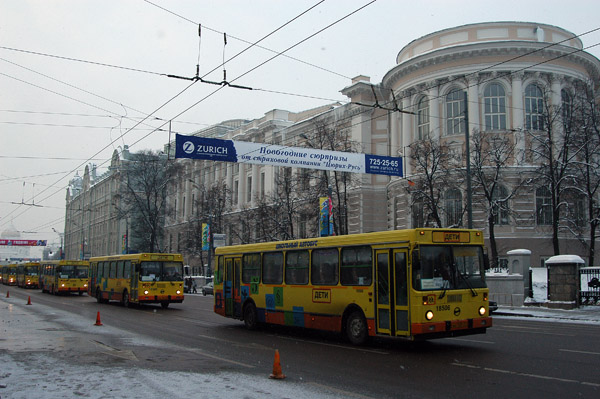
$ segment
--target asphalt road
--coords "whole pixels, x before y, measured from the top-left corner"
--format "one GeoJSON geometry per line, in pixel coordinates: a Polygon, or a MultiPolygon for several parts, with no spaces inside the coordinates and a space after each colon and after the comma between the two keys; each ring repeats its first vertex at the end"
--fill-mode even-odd
{"type": "MultiPolygon", "coordinates": [[[[37,314],[40,319],[51,321],[56,318],[51,309],[66,311],[93,326],[99,311],[103,325],[83,329],[84,339],[72,339],[69,343],[79,354],[62,354],[67,359],[107,366],[126,365],[163,370],[215,372],[232,370],[237,372],[267,376],[272,370],[275,349],[279,350],[283,371],[288,380],[300,381],[354,398],[464,398],[475,397],[498,398],[594,398],[600,396],[600,324],[575,324],[497,317],[487,334],[417,343],[387,339],[374,339],[365,346],[356,347],[344,342],[339,335],[284,327],[266,327],[256,331],[245,331],[242,322],[223,318],[212,312],[212,296],[187,295],[183,304],[173,304],[167,309],[151,305],[125,309],[117,303],[101,304],[86,296],[52,296],[36,290],[25,290],[9,287],[12,301],[31,299],[32,303],[26,310],[37,314]],[[118,328],[128,334],[104,334],[110,328],[118,328]],[[138,341],[153,341],[153,345],[138,346],[138,341]]],[[[58,320],[63,325],[52,332],[67,334],[80,327],[58,320]]],[[[1,286],[0,295],[5,295],[7,287],[1,286]]]]}

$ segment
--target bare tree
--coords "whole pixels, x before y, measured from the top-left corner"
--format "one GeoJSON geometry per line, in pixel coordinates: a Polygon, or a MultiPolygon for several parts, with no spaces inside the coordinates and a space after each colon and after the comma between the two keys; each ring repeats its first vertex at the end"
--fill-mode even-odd
{"type": "Polygon", "coordinates": [[[446,211],[442,204],[445,190],[450,187],[460,187],[463,176],[458,171],[462,167],[456,157],[452,156],[449,146],[428,136],[424,139],[413,142],[410,146],[410,160],[413,166],[414,176],[407,188],[411,198],[411,204],[414,214],[415,208],[420,207],[419,212],[423,211],[423,217],[420,222],[423,226],[444,227],[442,216],[446,211]]]}
{"type": "Polygon", "coordinates": [[[508,167],[513,164],[515,153],[515,143],[507,133],[480,132],[476,131],[471,137],[471,169],[474,185],[473,189],[481,195],[473,198],[479,198],[483,209],[487,211],[487,221],[492,259],[492,267],[497,267],[498,257],[498,252],[495,235],[495,226],[499,223],[509,223],[506,219],[510,216],[511,210],[508,203],[517,193],[522,186],[523,179],[508,172],[508,167]],[[508,186],[503,183],[509,180],[509,174],[512,179],[512,185],[508,186]]]}
{"type": "MultiPolygon", "coordinates": [[[[600,225],[600,206],[598,202],[598,196],[600,192],[600,115],[596,96],[592,84],[577,85],[572,101],[567,104],[569,108],[564,112],[566,125],[575,130],[574,141],[574,146],[579,149],[577,158],[574,163],[577,179],[577,183],[574,189],[576,196],[584,198],[587,211],[585,215],[587,220],[585,221],[589,228],[588,245],[582,234],[582,243],[588,246],[589,265],[595,265],[595,244],[598,226],[600,225]]],[[[580,221],[575,216],[575,222],[580,221]]]]}
{"type": "Polygon", "coordinates": [[[123,163],[124,173],[124,179],[119,197],[119,215],[120,219],[129,218],[129,246],[132,252],[162,252],[161,246],[164,236],[164,220],[167,213],[167,194],[169,182],[176,177],[179,167],[175,162],[156,152],[146,150],[130,155],[131,158],[123,163]]]}
{"type": "MultiPolygon", "coordinates": [[[[560,254],[559,232],[565,223],[561,224],[561,213],[565,213],[568,205],[567,200],[575,186],[574,163],[579,155],[579,150],[574,145],[575,132],[572,124],[566,122],[565,118],[568,114],[566,110],[564,101],[560,104],[550,104],[548,91],[544,91],[543,96],[543,104],[531,114],[539,113],[537,119],[530,122],[527,131],[532,142],[530,151],[532,162],[538,166],[536,172],[536,182],[549,191],[550,204],[544,204],[551,209],[552,242],[555,256],[560,254]]],[[[540,217],[539,213],[536,218],[540,217]]]]}
{"type": "Polygon", "coordinates": [[[263,198],[257,199],[256,220],[260,220],[259,228],[261,241],[288,240],[297,238],[297,220],[309,220],[318,214],[318,203],[314,199],[314,193],[310,188],[305,169],[300,169],[295,174],[291,168],[280,168],[275,179],[275,190],[263,198]]]}
{"type": "Polygon", "coordinates": [[[194,219],[189,225],[187,248],[189,252],[195,255],[200,256],[202,264],[204,264],[204,256],[209,256],[203,249],[202,242],[203,230],[202,228],[203,224],[210,224],[211,233],[224,233],[225,220],[226,214],[231,208],[230,204],[231,192],[224,181],[218,181],[210,186],[200,186],[198,195],[193,206],[194,219]]]}
{"type": "MultiPolygon", "coordinates": [[[[352,173],[336,171],[329,172],[325,171],[312,171],[310,177],[315,183],[314,188],[316,196],[322,196],[331,195],[333,204],[333,217],[334,231],[336,235],[344,235],[349,233],[349,220],[348,215],[350,190],[355,184],[356,176],[352,173]]],[[[307,145],[312,148],[332,151],[349,152],[357,152],[359,147],[357,143],[351,140],[351,134],[347,123],[343,124],[336,124],[332,125],[323,120],[319,120],[314,123],[314,129],[312,133],[302,135],[307,141],[307,145]]]]}

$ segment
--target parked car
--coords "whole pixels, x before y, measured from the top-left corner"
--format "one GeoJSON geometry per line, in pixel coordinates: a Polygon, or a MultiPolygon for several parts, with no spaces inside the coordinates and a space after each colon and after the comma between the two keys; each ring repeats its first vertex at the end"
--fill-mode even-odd
{"type": "Polygon", "coordinates": [[[210,282],[202,287],[202,293],[205,297],[207,294],[214,295],[213,288],[213,282],[210,282]]]}
{"type": "Polygon", "coordinates": [[[489,301],[489,311],[490,315],[494,312],[498,310],[498,306],[496,301],[489,301]]]}

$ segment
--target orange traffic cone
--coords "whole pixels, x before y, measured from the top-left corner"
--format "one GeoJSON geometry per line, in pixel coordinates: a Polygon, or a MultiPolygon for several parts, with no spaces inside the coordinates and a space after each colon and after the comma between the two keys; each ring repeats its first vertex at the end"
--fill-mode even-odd
{"type": "Polygon", "coordinates": [[[28,300],[27,305],[32,305],[30,296],[28,296],[28,300]]]}
{"type": "Polygon", "coordinates": [[[98,326],[102,326],[103,324],[101,322],[100,317],[100,313],[98,310],[97,315],[96,321],[95,325],[98,326]]]}
{"type": "Polygon", "coordinates": [[[9,298],[10,296],[9,291],[7,291],[6,298],[9,298]]]}
{"type": "Polygon", "coordinates": [[[280,363],[280,356],[278,351],[276,348],[275,354],[273,367],[273,371],[269,378],[274,379],[283,379],[287,377],[282,373],[282,371],[280,363]]]}

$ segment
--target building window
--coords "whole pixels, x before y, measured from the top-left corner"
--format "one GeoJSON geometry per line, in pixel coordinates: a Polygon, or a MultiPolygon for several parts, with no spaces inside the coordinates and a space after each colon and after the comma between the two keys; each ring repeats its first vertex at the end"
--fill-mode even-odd
{"type": "Polygon", "coordinates": [[[465,133],[465,126],[464,91],[457,89],[455,89],[446,96],[446,135],[451,135],[465,133]]]}
{"type": "Polygon", "coordinates": [[[563,123],[563,126],[566,132],[569,132],[571,130],[572,120],[572,109],[573,105],[571,96],[567,90],[563,89],[561,92],[561,115],[563,123]]]}
{"type": "Polygon", "coordinates": [[[428,136],[430,131],[429,102],[428,98],[424,96],[419,101],[417,107],[417,137],[420,141],[428,136]]]}
{"type": "Polygon", "coordinates": [[[582,227],[587,224],[586,205],[586,197],[582,195],[575,197],[573,205],[573,215],[574,221],[577,226],[582,227]]]}
{"type": "Polygon", "coordinates": [[[486,131],[495,130],[506,130],[506,102],[505,91],[502,85],[496,83],[492,83],[485,88],[484,95],[484,107],[485,129],[486,131]]]}
{"type": "Polygon", "coordinates": [[[246,197],[246,202],[251,202],[252,198],[252,177],[250,176],[247,177],[246,197]]]}
{"type": "Polygon", "coordinates": [[[495,225],[509,225],[508,215],[509,211],[508,204],[508,191],[504,186],[500,185],[495,187],[492,196],[492,210],[493,220],[495,225]]]}
{"type": "Polygon", "coordinates": [[[552,225],[552,212],[551,193],[547,187],[540,187],[536,189],[536,221],[537,225],[552,225]]]}
{"type": "Polygon", "coordinates": [[[539,131],[544,129],[544,122],[543,118],[544,108],[544,102],[543,93],[539,86],[532,84],[526,87],[525,94],[525,107],[526,129],[529,130],[535,130],[539,131]]]}
{"type": "Polygon", "coordinates": [[[264,198],[265,194],[265,172],[261,172],[260,181],[260,197],[261,199],[264,198]]]}
{"type": "Polygon", "coordinates": [[[233,196],[233,204],[236,205],[238,204],[239,184],[239,180],[236,180],[234,183],[233,196]]]}
{"type": "Polygon", "coordinates": [[[451,189],[446,191],[445,196],[446,225],[449,227],[453,227],[460,226],[461,222],[462,212],[462,195],[459,189],[451,189]]]}

